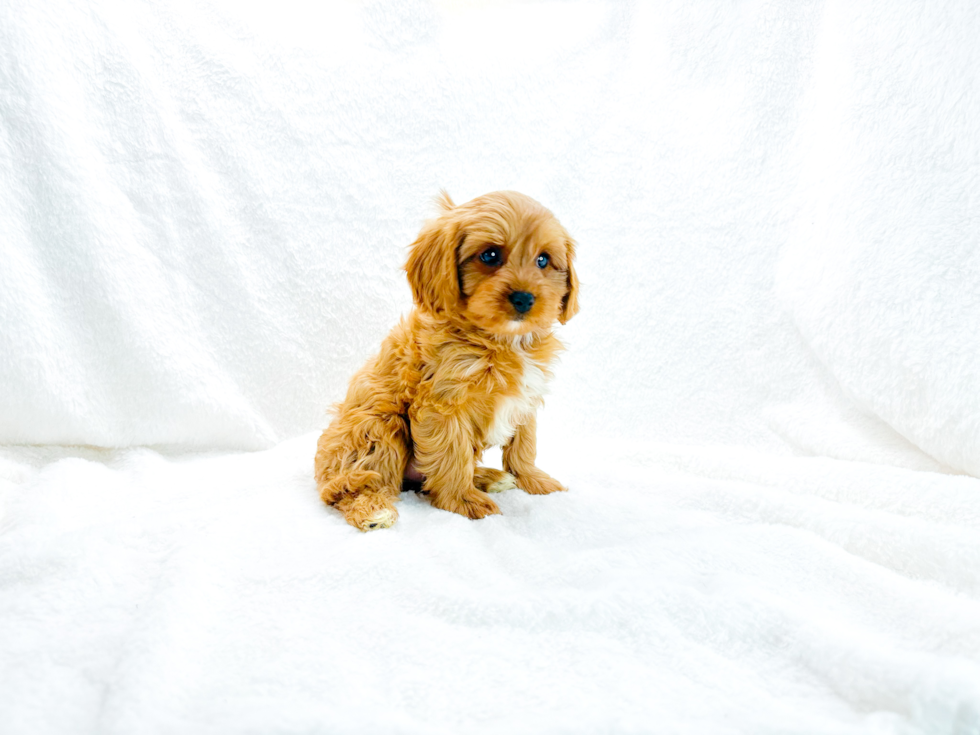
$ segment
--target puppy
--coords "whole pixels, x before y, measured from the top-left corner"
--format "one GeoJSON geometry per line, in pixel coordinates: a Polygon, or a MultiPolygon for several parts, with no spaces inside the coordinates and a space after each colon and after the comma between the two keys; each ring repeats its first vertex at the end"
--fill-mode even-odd
{"type": "Polygon", "coordinates": [[[337,407],[335,418],[319,439],[315,462],[315,477],[322,500],[338,509],[350,524],[363,531],[390,527],[398,517],[396,506],[404,482],[418,482],[433,506],[475,519],[500,511],[488,493],[516,487],[536,495],[567,489],[536,466],[535,416],[561,344],[552,332],[556,321],[564,323],[578,311],[578,281],[573,265],[575,243],[551,212],[533,199],[512,191],[490,193],[457,207],[445,192],[441,193],[439,217],[426,224],[411,247],[406,269],[416,308],[394,328],[382,344],[381,351],[353,376],[345,400],[337,407]],[[503,446],[503,471],[476,465],[486,447],[503,446]]]}

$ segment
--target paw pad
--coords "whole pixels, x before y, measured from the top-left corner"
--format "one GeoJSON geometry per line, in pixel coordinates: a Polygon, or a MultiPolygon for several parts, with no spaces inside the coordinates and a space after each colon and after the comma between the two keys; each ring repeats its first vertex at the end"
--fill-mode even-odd
{"type": "Polygon", "coordinates": [[[369,516],[359,525],[360,530],[367,532],[368,531],[378,530],[391,527],[397,519],[397,512],[386,508],[376,511],[369,516]]]}

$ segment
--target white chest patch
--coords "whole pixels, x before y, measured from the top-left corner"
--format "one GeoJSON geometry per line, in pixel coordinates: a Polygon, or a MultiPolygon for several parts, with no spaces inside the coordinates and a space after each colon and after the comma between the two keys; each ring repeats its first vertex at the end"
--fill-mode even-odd
{"type": "Polygon", "coordinates": [[[546,392],[548,378],[542,369],[529,358],[525,356],[521,392],[517,395],[502,399],[496,408],[493,420],[486,434],[485,441],[488,446],[503,446],[514,435],[516,428],[532,415],[543,402],[543,396],[546,392]]]}

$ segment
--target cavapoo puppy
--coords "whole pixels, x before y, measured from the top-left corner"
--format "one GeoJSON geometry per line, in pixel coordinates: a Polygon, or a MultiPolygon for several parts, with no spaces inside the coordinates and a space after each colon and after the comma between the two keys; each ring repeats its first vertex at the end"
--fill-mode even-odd
{"type": "Polygon", "coordinates": [[[564,323],[578,311],[578,280],[573,266],[574,242],[552,213],[534,200],[515,191],[489,193],[457,207],[443,191],[440,215],[425,225],[412,247],[405,267],[417,307],[388,334],[379,353],[352,377],[346,398],[337,408],[335,418],[319,439],[314,473],[322,500],[340,510],[351,525],[363,531],[390,527],[399,516],[395,506],[405,481],[419,483],[433,505],[475,519],[500,511],[488,493],[517,487],[536,495],[566,489],[534,464],[536,452],[536,410],[541,404],[550,368],[562,346],[552,332],[556,321],[564,323]],[[504,471],[477,466],[485,447],[502,445],[504,471]]]}

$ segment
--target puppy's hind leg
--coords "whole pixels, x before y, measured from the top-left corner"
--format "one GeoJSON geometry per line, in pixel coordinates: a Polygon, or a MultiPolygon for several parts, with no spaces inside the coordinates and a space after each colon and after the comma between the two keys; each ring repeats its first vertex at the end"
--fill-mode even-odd
{"type": "Polygon", "coordinates": [[[318,490],[323,501],[341,511],[348,523],[363,532],[391,527],[399,516],[394,504],[400,497],[401,483],[407,459],[406,443],[407,429],[402,421],[401,427],[379,418],[378,425],[367,431],[361,426],[356,434],[358,442],[349,435],[338,437],[332,426],[321,436],[316,459],[316,475],[318,490]]]}
{"type": "Polygon", "coordinates": [[[507,472],[493,468],[480,466],[475,469],[474,478],[474,484],[479,490],[489,493],[497,493],[517,487],[516,480],[514,476],[507,472]]]}
{"type": "Polygon", "coordinates": [[[398,518],[398,512],[394,505],[395,500],[385,487],[380,473],[371,471],[354,471],[341,473],[318,485],[321,497],[325,502],[335,507],[342,513],[349,524],[362,531],[375,530],[392,526],[398,518]]]}

